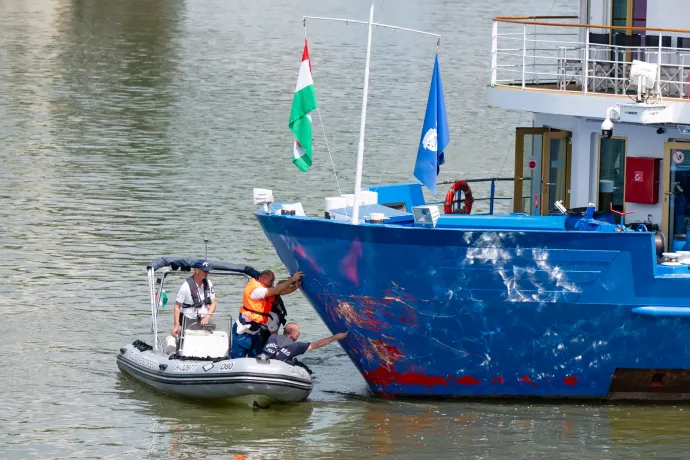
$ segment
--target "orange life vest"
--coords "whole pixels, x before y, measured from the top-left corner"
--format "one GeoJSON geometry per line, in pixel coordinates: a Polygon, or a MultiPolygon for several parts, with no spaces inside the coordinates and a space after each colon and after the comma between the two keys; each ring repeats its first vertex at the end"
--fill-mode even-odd
{"type": "Polygon", "coordinates": [[[243,304],[240,310],[240,314],[245,316],[249,321],[261,324],[266,324],[269,318],[274,297],[267,297],[263,299],[255,300],[250,297],[252,292],[257,288],[265,288],[265,286],[257,280],[253,278],[251,278],[245,287],[243,295],[243,304]]]}

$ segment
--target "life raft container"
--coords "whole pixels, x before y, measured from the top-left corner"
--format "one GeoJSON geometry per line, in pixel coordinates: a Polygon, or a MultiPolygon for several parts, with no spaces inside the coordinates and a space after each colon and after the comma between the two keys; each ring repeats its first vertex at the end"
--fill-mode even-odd
{"type": "Polygon", "coordinates": [[[444,203],[444,213],[447,214],[457,213],[464,214],[470,214],[471,212],[473,201],[474,201],[470,187],[466,181],[461,180],[455,182],[447,193],[444,203]],[[453,202],[461,202],[457,192],[462,192],[464,196],[464,204],[462,208],[457,208],[454,213],[453,206],[453,202]]]}

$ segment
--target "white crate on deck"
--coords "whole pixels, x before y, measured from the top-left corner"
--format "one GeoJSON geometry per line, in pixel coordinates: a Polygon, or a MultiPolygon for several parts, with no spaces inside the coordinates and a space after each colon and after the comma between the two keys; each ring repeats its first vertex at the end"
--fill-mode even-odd
{"type": "Polygon", "coordinates": [[[184,334],[183,350],[180,350],[180,355],[191,357],[209,357],[213,358],[228,357],[229,343],[227,332],[222,331],[186,330],[184,334]]]}

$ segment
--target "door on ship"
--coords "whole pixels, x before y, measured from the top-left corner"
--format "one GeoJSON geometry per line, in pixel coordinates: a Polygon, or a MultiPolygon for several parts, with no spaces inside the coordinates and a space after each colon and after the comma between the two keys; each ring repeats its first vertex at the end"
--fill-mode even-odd
{"type": "Polygon", "coordinates": [[[690,143],[666,142],[662,171],[663,176],[662,185],[662,230],[666,238],[669,251],[673,251],[673,244],[674,240],[680,243],[685,241],[686,230],[690,224],[690,143]]]}
{"type": "Polygon", "coordinates": [[[550,210],[555,209],[554,203],[560,200],[567,209],[570,204],[571,139],[571,132],[544,128],[516,128],[515,155],[515,172],[514,183],[513,212],[524,213],[531,215],[548,215],[550,210]]]}
{"type": "MultiPolygon", "coordinates": [[[[636,27],[643,28],[647,27],[647,6],[648,0],[613,0],[611,6],[611,25],[614,27],[636,27]]],[[[640,43],[644,43],[644,30],[636,30],[634,31],[617,29],[613,29],[614,38],[611,43],[616,43],[615,35],[631,35],[642,34],[640,43]]]]}

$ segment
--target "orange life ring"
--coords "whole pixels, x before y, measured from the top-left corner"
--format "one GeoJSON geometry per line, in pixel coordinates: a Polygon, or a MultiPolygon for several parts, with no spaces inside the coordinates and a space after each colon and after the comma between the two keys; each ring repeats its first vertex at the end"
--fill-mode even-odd
{"type": "Polygon", "coordinates": [[[457,197],[459,190],[464,194],[464,209],[459,209],[457,213],[470,214],[472,209],[473,199],[472,193],[469,184],[465,181],[461,180],[456,182],[452,185],[447,193],[444,203],[444,214],[453,214],[453,203],[460,201],[457,197]]]}

